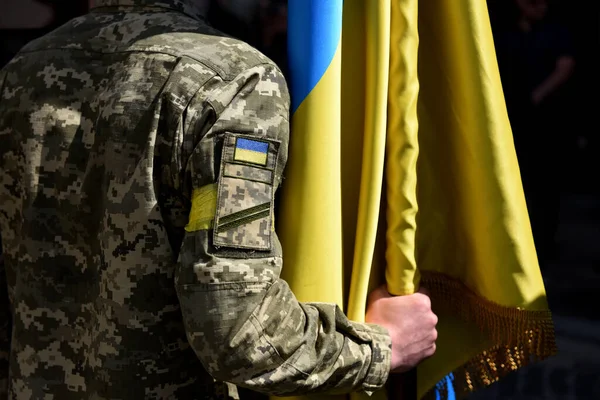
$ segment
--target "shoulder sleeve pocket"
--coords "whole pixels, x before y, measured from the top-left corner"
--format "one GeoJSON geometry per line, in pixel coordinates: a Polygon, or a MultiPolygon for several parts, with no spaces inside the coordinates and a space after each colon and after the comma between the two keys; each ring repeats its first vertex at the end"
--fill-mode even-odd
{"type": "Polygon", "coordinates": [[[242,134],[227,133],[224,140],[220,174],[218,182],[218,196],[213,235],[214,246],[259,250],[270,250],[273,231],[273,207],[275,174],[280,142],[274,140],[258,138],[242,134]]]}

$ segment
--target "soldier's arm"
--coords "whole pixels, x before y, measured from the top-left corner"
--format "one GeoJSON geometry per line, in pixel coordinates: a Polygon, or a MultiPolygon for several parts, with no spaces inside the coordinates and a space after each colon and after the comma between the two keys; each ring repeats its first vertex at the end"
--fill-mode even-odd
{"type": "Polygon", "coordinates": [[[190,219],[180,254],[176,283],[189,342],[206,368],[215,378],[272,395],[299,394],[313,392],[345,393],[356,391],[372,392],[385,384],[389,371],[391,349],[389,335],[380,327],[352,322],[333,304],[300,304],[279,274],[285,266],[279,242],[273,227],[273,199],[286,162],[289,130],[287,89],[281,73],[270,64],[253,68],[228,83],[215,78],[202,90],[211,100],[206,104],[192,105],[188,113],[193,129],[185,133],[185,138],[202,137],[187,160],[187,181],[192,182],[194,192],[190,219]]]}

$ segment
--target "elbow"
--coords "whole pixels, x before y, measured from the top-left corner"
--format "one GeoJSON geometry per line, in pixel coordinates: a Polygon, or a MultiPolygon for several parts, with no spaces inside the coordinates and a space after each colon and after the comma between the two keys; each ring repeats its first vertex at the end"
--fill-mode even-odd
{"type": "Polygon", "coordinates": [[[250,316],[236,331],[229,331],[227,335],[207,335],[209,340],[201,341],[190,341],[197,355],[207,372],[215,379],[232,383],[239,386],[248,386],[249,382],[258,376],[264,375],[280,366],[284,362],[276,350],[268,341],[254,317],[250,316]]]}
{"type": "Polygon", "coordinates": [[[253,285],[254,292],[250,291],[248,285],[227,284],[230,290],[195,290],[180,288],[179,295],[188,342],[209,374],[219,380],[240,384],[277,366],[279,354],[268,341],[261,325],[254,315],[254,311],[264,300],[266,284],[253,285]]]}

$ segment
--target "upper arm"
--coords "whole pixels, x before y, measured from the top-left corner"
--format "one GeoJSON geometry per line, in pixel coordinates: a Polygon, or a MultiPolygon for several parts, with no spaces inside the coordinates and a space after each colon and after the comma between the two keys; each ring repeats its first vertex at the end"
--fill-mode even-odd
{"type": "Polygon", "coordinates": [[[270,394],[294,394],[320,391],[345,392],[361,389],[371,391],[384,384],[389,371],[390,355],[389,336],[378,328],[351,323],[334,304],[300,304],[287,284],[279,278],[283,264],[282,251],[273,225],[274,197],[286,163],[289,134],[288,117],[289,101],[283,76],[275,66],[261,65],[246,71],[232,81],[209,84],[198,99],[208,104],[210,109],[194,113],[197,122],[193,124],[200,138],[186,164],[187,181],[192,182],[190,215],[179,257],[175,281],[188,341],[208,372],[216,378],[270,394]]]}
{"type": "Polygon", "coordinates": [[[286,161],[289,130],[287,117],[289,102],[285,81],[275,66],[260,65],[246,71],[230,82],[216,80],[208,84],[197,100],[204,111],[195,112],[190,128],[201,134],[186,163],[186,180],[190,182],[191,210],[180,252],[176,276],[176,284],[189,340],[197,351],[218,343],[220,347],[200,356],[208,370],[218,374],[216,367],[225,355],[237,350],[234,336],[241,331],[246,332],[246,340],[257,345],[265,340],[252,328],[254,323],[252,314],[264,299],[269,288],[278,280],[282,265],[281,250],[273,226],[274,198],[286,161]],[[214,117],[202,117],[208,113],[213,113],[214,117]]]}
{"type": "Polygon", "coordinates": [[[289,97],[283,76],[275,66],[268,64],[257,66],[246,71],[230,82],[222,82],[207,89],[208,93],[202,96],[203,102],[209,105],[215,115],[214,120],[199,117],[202,113],[196,113],[196,121],[192,124],[195,130],[203,133],[190,155],[185,173],[191,183],[190,194],[193,203],[187,230],[190,234],[202,229],[212,228],[211,244],[219,248],[270,252],[273,248],[273,207],[275,192],[280,182],[286,162],[289,133],[288,113],[289,109],[289,97]],[[210,127],[205,126],[206,121],[210,121],[210,127]]]}
{"type": "Polygon", "coordinates": [[[198,138],[184,164],[186,180],[191,185],[185,190],[191,198],[191,211],[180,251],[176,283],[179,288],[236,280],[240,282],[246,280],[251,284],[271,282],[279,276],[275,266],[270,260],[281,259],[281,251],[274,229],[273,221],[275,192],[280,182],[287,158],[289,96],[283,75],[274,65],[266,64],[250,68],[228,82],[218,77],[207,83],[195,97],[192,107],[188,136],[198,138]],[[209,268],[221,263],[222,268],[209,268]]]}

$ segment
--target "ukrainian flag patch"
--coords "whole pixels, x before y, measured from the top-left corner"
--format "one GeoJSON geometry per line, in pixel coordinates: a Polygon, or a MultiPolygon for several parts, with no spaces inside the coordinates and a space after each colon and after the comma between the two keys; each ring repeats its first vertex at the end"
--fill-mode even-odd
{"type": "Polygon", "coordinates": [[[262,141],[249,139],[238,137],[236,141],[234,155],[234,161],[244,162],[263,166],[267,166],[269,143],[262,141]]]}

